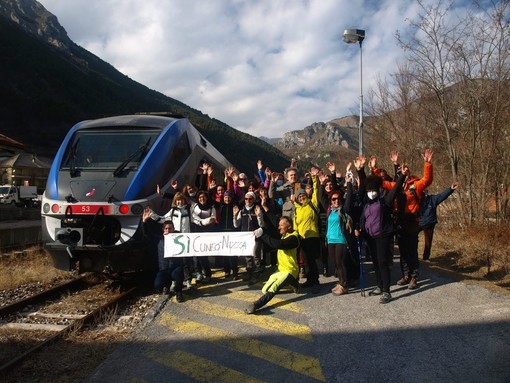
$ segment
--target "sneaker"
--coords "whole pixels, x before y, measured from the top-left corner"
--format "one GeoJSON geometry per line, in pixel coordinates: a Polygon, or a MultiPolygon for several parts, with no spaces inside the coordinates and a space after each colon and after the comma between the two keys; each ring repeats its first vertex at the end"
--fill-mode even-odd
{"type": "Polygon", "coordinates": [[[380,287],[376,287],[369,292],[369,296],[374,296],[383,294],[382,293],[382,291],[380,287]]]}
{"type": "Polygon", "coordinates": [[[192,289],[192,284],[190,280],[186,280],[185,283],[185,285],[188,290],[191,289],[192,289]]]}
{"type": "Polygon", "coordinates": [[[388,292],[383,292],[381,297],[380,298],[379,302],[382,304],[385,304],[390,302],[392,298],[390,293],[388,292]]]}
{"type": "Polygon", "coordinates": [[[197,281],[201,281],[204,277],[201,273],[195,273],[194,276],[196,280],[197,281]]]}
{"type": "Polygon", "coordinates": [[[170,287],[170,292],[174,292],[175,290],[175,282],[173,281],[170,287]]]}
{"type": "Polygon", "coordinates": [[[256,310],[255,309],[255,304],[253,303],[249,303],[251,304],[248,304],[246,308],[244,310],[246,314],[254,314],[256,310]]]}
{"type": "Polygon", "coordinates": [[[413,277],[412,279],[411,277],[408,287],[408,289],[415,290],[413,289],[417,289],[418,285],[417,287],[417,279],[413,277]]]}
{"type": "Polygon", "coordinates": [[[176,296],[175,294],[176,300],[177,302],[182,303],[184,300],[182,292],[176,292],[176,296]]]}
{"type": "Polygon", "coordinates": [[[399,280],[398,280],[396,284],[400,286],[406,285],[410,283],[409,277],[405,276],[404,276],[399,280]]]}

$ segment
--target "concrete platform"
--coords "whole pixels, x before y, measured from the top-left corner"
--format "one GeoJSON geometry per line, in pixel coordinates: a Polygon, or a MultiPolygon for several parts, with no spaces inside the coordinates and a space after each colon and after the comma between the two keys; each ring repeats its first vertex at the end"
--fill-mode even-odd
{"type": "Polygon", "coordinates": [[[42,226],[40,213],[40,209],[29,209],[6,206],[0,206],[0,248],[17,246],[21,246],[40,243],[42,239],[42,226]]]}

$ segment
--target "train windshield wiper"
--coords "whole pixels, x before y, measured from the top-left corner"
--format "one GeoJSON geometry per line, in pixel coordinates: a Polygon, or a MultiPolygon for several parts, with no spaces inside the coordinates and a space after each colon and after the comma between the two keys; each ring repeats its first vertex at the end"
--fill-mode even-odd
{"type": "Polygon", "coordinates": [[[75,144],[71,146],[70,151],[70,160],[69,158],[70,166],[70,176],[72,177],[76,177],[79,173],[76,167],[77,151],[77,147],[80,140],[81,139],[78,139],[75,144]]]}
{"type": "Polygon", "coordinates": [[[142,159],[145,152],[148,147],[151,140],[150,136],[149,138],[145,144],[141,146],[137,149],[125,160],[117,167],[113,173],[114,177],[118,177],[129,163],[138,155],[140,154],[140,158],[139,158],[138,162],[142,159]]]}

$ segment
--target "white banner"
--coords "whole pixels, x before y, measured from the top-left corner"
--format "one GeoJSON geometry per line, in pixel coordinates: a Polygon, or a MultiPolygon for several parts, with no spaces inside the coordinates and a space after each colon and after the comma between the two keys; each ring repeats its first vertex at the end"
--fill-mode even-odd
{"type": "Polygon", "coordinates": [[[255,243],[255,237],[253,232],[205,232],[203,233],[177,233],[164,235],[165,241],[165,257],[179,257],[202,256],[252,256],[255,243]]]}

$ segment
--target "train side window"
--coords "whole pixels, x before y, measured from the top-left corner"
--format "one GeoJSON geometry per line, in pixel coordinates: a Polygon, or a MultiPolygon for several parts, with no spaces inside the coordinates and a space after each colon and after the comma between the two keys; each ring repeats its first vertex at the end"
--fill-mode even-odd
{"type": "Polygon", "coordinates": [[[170,168],[166,174],[174,174],[180,168],[190,155],[191,153],[188,136],[186,131],[179,139],[174,148],[171,154],[171,157],[169,162],[170,168]]]}

